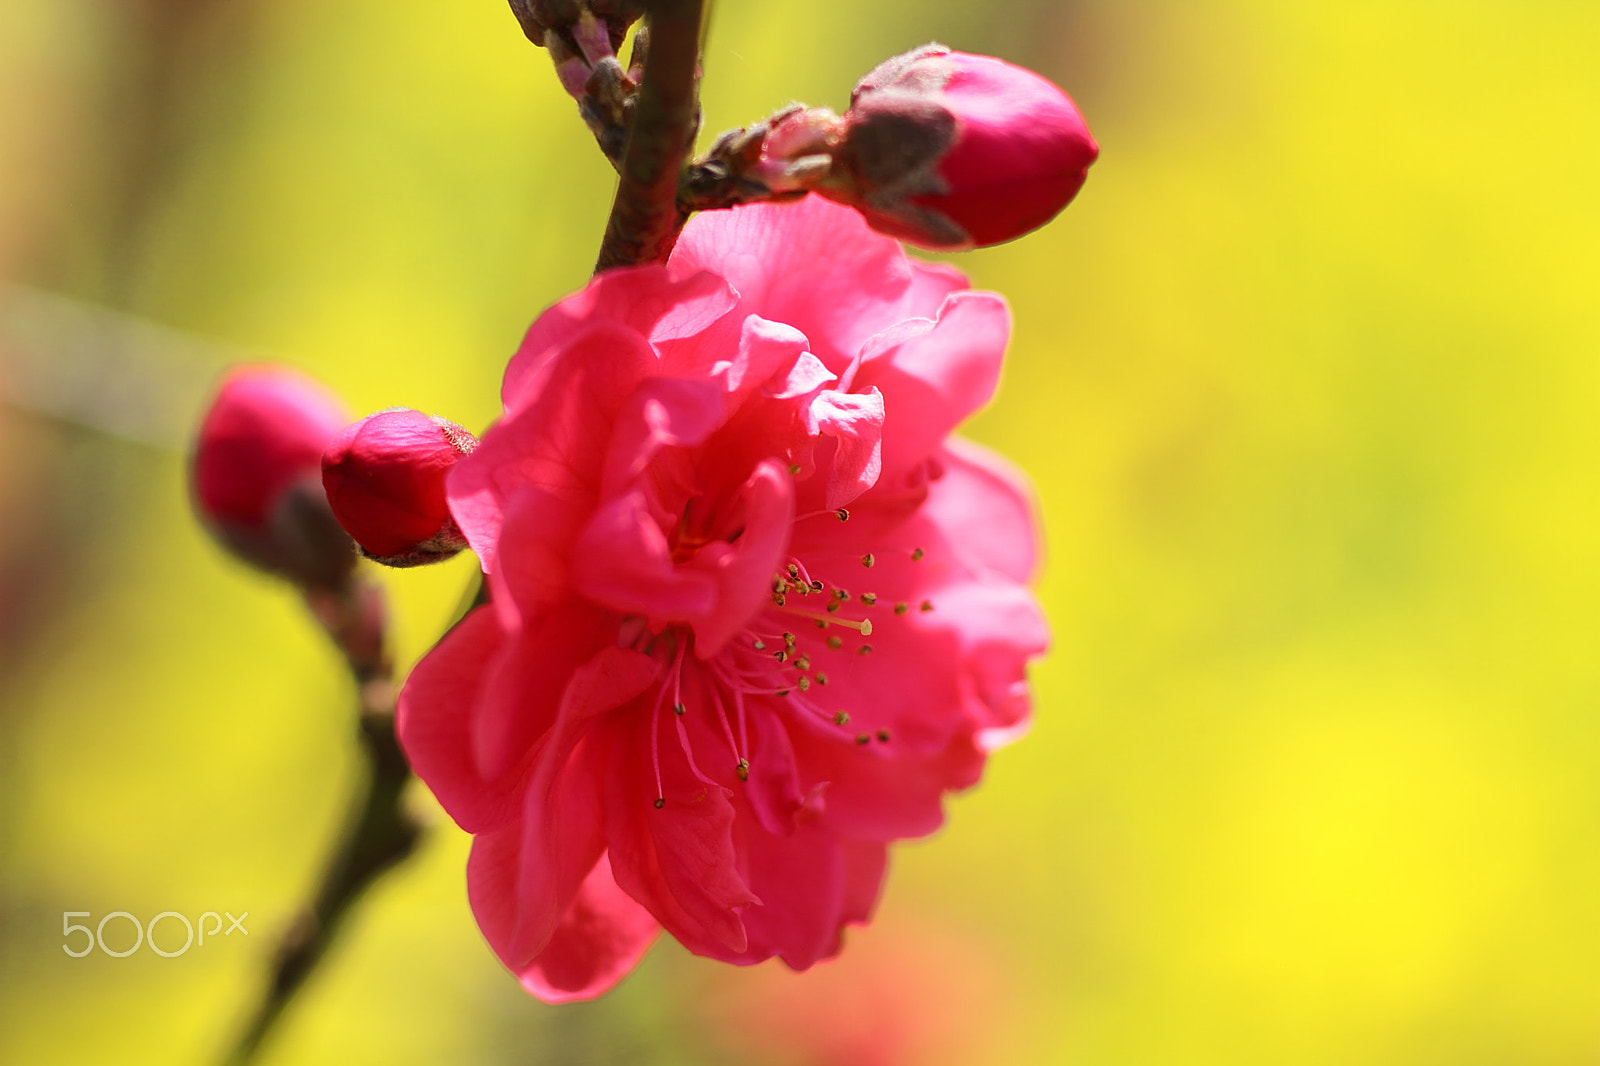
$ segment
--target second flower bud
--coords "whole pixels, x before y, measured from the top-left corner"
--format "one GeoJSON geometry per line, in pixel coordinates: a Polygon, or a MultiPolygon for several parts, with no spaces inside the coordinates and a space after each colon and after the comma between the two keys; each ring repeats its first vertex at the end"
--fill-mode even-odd
{"type": "Polygon", "coordinates": [[[322,460],[323,485],[336,518],[369,558],[389,566],[408,567],[439,561],[453,556],[468,545],[450,513],[445,493],[445,480],[454,463],[477,448],[478,440],[458,424],[411,409],[396,408],[381,411],[346,427],[326,450],[322,460]]]}

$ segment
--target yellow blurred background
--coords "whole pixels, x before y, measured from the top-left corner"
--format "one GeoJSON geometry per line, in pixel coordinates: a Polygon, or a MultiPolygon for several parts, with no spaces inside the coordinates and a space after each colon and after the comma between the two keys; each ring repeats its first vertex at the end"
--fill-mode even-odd
{"type": "MultiPolygon", "coordinates": [[[[1014,244],[959,258],[977,285],[1009,296],[1018,324],[1000,399],[969,428],[1035,477],[1049,534],[1041,589],[1057,645],[1036,670],[1037,722],[929,841],[900,847],[878,922],[851,935],[845,958],[804,975],[720,967],[664,942],[620,989],[594,1004],[552,1009],[527,998],[481,943],[464,899],[465,838],[419,789],[432,829],[420,855],[378,884],[267,1050],[269,1064],[567,1064],[1439,1066],[1600,1064],[1600,63],[1600,5],[1572,0],[1036,0],[971,4],[948,0],[721,1],[706,54],[706,137],[796,99],[842,107],[854,80],[880,59],[930,39],[1034,66],[1074,94],[1103,147],[1083,195],[1055,224],[1014,244]]],[[[479,428],[493,415],[499,370],[534,314],[587,277],[610,198],[610,174],[547,68],[498,0],[0,0],[0,789],[0,1062],[205,1064],[226,1044],[333,839],[357,767],[346,680],[291,593],[224,558],[189,517],[182,443],[218,368],[231,358],[285,359],[328,381],[359,411],[410,404],[479,428]],[[62,913],[249,911],[248,928],[175,958],[63,954],[62,913]]],[[[388,574],[404,659],[414,660],[451,615],[473,564],[465,557],[431,571],[388,574]]]]}

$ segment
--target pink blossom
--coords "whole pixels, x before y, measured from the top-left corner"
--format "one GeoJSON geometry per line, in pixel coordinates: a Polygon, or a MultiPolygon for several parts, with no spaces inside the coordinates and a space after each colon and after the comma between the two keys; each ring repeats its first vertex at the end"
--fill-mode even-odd
{"type": "Polygon", "coordinates": [[[846,208],[816,198],[703,214],[689,223],[669,263],[609,271],[538,318],[504,375],[505,416],[449,475],[451,510],[483,564],[493,602],[474,611],[417,666],[400,698],[399,733],[413,765],[454,819],[473,835],[468,896],[487,941],[533,994],[552,1002],[596,996],[626,974],[662,926],[694,953],[742,964],[777,956],[798,970],[839,951],[843,926],[868,920],[881,886],[889,841],[929,834],[942,823],[942,794],[977,782],[988,751],[1016,735],[1029,714],[1024,664],[1047,645],[1045,624],[1026,586],[1036,556],[1034,516],[1020,475],[993,455],[949,433],[993,394],[1010,325],[1005,303],[944,266],[917,263],[846,208]]]}
{"type": "Polygon", "coordinates": [[[391,566],[412,566],[449,558],[467,546],[449,511],[444,480],[454,464],[478,445],[475,437],[455,423],[411,409],[395,408],[376,413],[344,428],[321,456],[322,481],[330,504],[340,523],[368,557],[391,566]]]}

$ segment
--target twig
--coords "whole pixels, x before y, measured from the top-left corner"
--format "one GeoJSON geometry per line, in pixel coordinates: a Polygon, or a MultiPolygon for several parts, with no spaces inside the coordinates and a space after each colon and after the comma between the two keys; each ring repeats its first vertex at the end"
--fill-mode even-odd
{"type": "Polygon", "coordinates": [[[384,647],[381,589],[358,581],[340,592],[307,591],[308,605],[344,653],[359,690],[359,733],[366,776],[363,790],[353,801],[345,838],[332,859],[311,905],[300,914],[281,943],[271,982],[243,1034],[225,1061],[230,1066],[243,1066],[254,1057],[292,999],[329,948],[353,905],[380,875],[412,854],[420,829],[401,807],[402,795],[411,773],[394,732],[394,688],[391,665],[384,647]]]}
{"type": "Polygon", "coordinates": [[[595,270],[617,266],[664,260],[671,250],[683,221],[676,205],[678,184],[698,118],[697,84],[701,28],[706,0],[656,0],[648,9],[650,47],[620,173],[618,187],[595,270]]]}

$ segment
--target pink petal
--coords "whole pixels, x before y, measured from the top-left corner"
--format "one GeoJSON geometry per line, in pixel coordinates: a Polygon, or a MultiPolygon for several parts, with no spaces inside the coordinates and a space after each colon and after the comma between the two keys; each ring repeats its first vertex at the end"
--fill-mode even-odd
{"type": "Polygon", "coordinates": [[[650,914],[617,887],[607,857],[603,854],[584,882],[544,950],[520,973],[523,988],[544,1002],[555,1004],[591,999],[610,989],[637,964],[661,930],[650,914]]]}
{"type": "Polygon", "coordinates": [[[945,298],[955,292],[972,288],[965,274],[947,262],[924,261],[913,258],[911,262],[913,271],[913,283],[908,293],[905,308],[905,317],[934,318],[945,298]]]}
{"type": "Polygon", "coordinates": [[[623,491],[642,474],[650,462],[665,448],[696,446],[704,442],[726,419],[728,411],[725,393],[714,382],[670,377],[655,377],[643,382],[628,401],[608,450],[603,495],[608,496],[623,491]]]}
{"type": "MultiPolygon", "coordinates": [[[[664,805],[657,810],[648,721],[616,724],[607,787],[605,833],[616,883],[649,911],[677,940],[695,953],[719,958],[744,952],[748,942],[739,913],[757,900],[740,872],[732,835],[735,813],[726,788],[703,783],[695,777],[670,734],[675,728],[671,711],[665,711],[660,756],[664,805]]],[[[677,721],[685,723],[702,758],[710,758],[720,742],[700,723],[700,711],[677,721]]]]}
{"type": "Polygon", "coordinates": [[[1036,505],[1029,481],[1016,467],[991,450],[960,437],[951,436],[939,456],[944,475],[931,485],[923,513],[942,529],[945,538],[968,560],[1017,582],[1029,582],[1035,575],[1040,540],[1036,505]]]}
{"type": "Polygon", "coordinates": [[[674,281],[664,266],[650,265],[608,271],[594,278],[587,287],[554,305],[533,323],[506,371],[501,393],[507,410],[516,409],[555,355],[571,345],[572,338],[595,324],[612,323],[669,351],[674,343],[699,335],[735,306],[737,298],[723,280],[709,274],[691,272],[674,281]]]}
{"type": "Polygon", "coordinates": [[[834,373],[841,373],[866,338],[905,316],[903,303],[913,283],[912,266],[897,242],[872,232],[855,211],[811,195],[793,203],[752,205],[735,211],[705,211],[689,221],[668,263],[676,276],[703,269],[722,275],[740,295],[743,311],[795,327],[812,341],[812,349],[834,373]]]}
{"type": "Polygon", "coordinates": [[[813,431],[836,441],[823,506],[832,511],[851,502],[875,484],[880,476],[882,464],[882,433],[886,415],[883,395],[874,388],[864,394],[823,391],[810,405],[808,416],[814,427],[813,431]]]}
{"type": "Polygon", "coordinates": [[[768,382],[775,376],[788,370],[807,350],[809,342],[803,333],[791,326],[750,314],[743,321],[737,347],[731,359],[723,358],[712,368],[712,372],[725,373],[728,390],[735,393],[746,393],[768,382]]]}
{"type": "Polygon", "coordinates": [[[642,491],[636,490],[607,502],[595,515],[580,536],[575,551],[584,565],[573,577],[579,593],[624,614],[645,615],[657,629],[671,621],[707,616],[716,606],[718,591],[716,577],[692,568],[675,566],[668,540],[653,517],[642,491]]]}
{"type": "Polygon", "coordinates": [[[695,618],[696,654],[703,659],[712,656],[770,600],[770,583],[786,551],[795,513],[792,482],[779,463],[769,460],[760,464],[733,497],[742,514],[742,532],[734,542],[707,545],[691,561],[690,566],[715,582],[717,594],[714,608],[695,618]]]}
{"type": "Polygon", "coordinates": [[[880,843],[846,840],[842,843],[845,865],[845,892],[841,908],[841,918],[848,923],[864,924],[873,917],[887,871],[887,848],[880,843]]]}
{"type": "Polygon", "coordinates": [[[610,738],[589,728],[597,717],[637,696],[656,677],[657,664],[639,653],[613,647],[603,651],[570,676],[555,725],[541,747],[524,795],[520,823],[476,837],[468,868],[469,901],[490,944],[509,967],[520,970],[543,949],[576,892],[603,849],[601,786],[610,738]]]}
{"type": "Polygon", "coordinates": [[[502,644],[502,630],[493,610],[479,607],[460,622],[413,669],[398,697],[397,732],[409,763],[458,825],[472,833],[502,826],[517,816],[518,798],[515,780],[485,781],[478,771],[472,744],[472,715],[487,669],[502,644]]]}
{"type": "Polygon", "coordinates": [[[657,368],[656,354],[637,332],[606,322],[590,325],[542,366],[540,388],[530,393],[527,402],[487,432],[478,449],[455,465],[446,481],[452,514],[488,572],[494,573],[505,516],[525,495],[511,566],[531,551],[538,555],[535,587],[546,591],[526,601],[522,583],[511,578],[506,585],[528,607],[565,582],[564,538],[569,538],[598,493],[603,459],[618,413],[641,381],[657,368]]]}
{"type": "Polygon", "coordinates": [[[863,362],[851,387],[856,392],[876,385],[884,394],[886,409],[883,444],[883,464],[886,478],[893,484],[935,450],[956,426],[988,402],[995,390],[1010,329],[1010,314],[1003,299],[993,293],[967,292],[952,295],[941,308],[935,325],[923,333],[914,322],[898,328],[911,335],[875,357],[863,362]]]}
{"type": "Polygon", "coordinates": [[[748,818],[739,820],[739,841],[749,872],[751,889],[761,898],[761,904],[744,910],[743,918],[749,939],[748,949],[735,961],[754,962],[777,954],[794,969],[801,970],[839,951],[845,892],[845,866],[839,839],[813,823],[802,824],[791,836],[773,835],[748,818]]]}
{"type": "Polygon", "coordinates": [[[473,709],[471,727],[474,764],[483,780],[493,781],[523,760],[534,743],[553,725],[564,696],[564,687],[550,680],[569,678],[607,644],[616,643],[615,617],[575,598],[506,633],[500,649],[484,670],[479,697],[473,709]]]}
{"type": "Polygon", "coordinates": [[[784,708],[772,706],[779,698],[746,696],[745,703],[750,743],[747,753],[749,763],[748,778],[742,786],[746,801],[757,822],[767,833],[782,836],[793,834],[805,797],[800,787],[793,747],[780,717],[784,708]]]}

